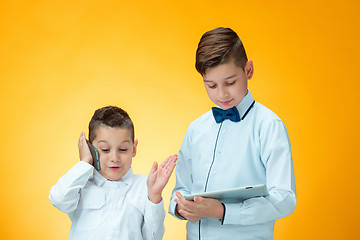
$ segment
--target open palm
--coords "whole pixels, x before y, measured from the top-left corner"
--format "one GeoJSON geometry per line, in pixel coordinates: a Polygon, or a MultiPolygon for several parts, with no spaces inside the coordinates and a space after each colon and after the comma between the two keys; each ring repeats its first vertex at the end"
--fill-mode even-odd
{"type": "Polygon", "coordinates": [[[163,190],[168,182],[171,175],[176,165],[177,157],[177,155],[171,155],[173,156],[169,156],[159,167],[157,162],[154,162],[153,166],[152,167],[148,176],[147,183],[149,199],[153,202],[157,202],[161,201],[161,195],[163,190]]]}

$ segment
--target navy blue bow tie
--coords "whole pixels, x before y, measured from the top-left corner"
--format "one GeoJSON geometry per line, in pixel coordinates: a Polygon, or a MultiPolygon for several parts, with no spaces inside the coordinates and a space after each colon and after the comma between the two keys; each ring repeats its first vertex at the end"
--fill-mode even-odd
{"type": "Polygon", "coordinates": [[[215,107],[213,107],[212,110],[214,118],[217,123],[220,123],[226,119],[228,119],[234,122],[239,122],[240,120],[240,116],[238,111],[236,107],[233,107],[229,109],[225,110],[215,107]]]}

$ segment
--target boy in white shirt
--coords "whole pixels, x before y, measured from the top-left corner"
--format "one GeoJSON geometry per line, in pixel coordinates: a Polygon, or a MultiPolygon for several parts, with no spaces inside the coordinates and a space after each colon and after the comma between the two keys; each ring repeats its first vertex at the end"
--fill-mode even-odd
{"type": "Polygon", "coordinates": [[[85,132],[81,133],[78,144],[79,149],[80,161],[63,176],[58,181],[50,190],[49,199],[52,204],[63,212],[68,214],[72,222],[69,239],[100,239],[104,240],[111,239],[162,239],[164,232],[164,227],[163,223],[165,216],[164,206],[161,194],[169,179],[176,164],[177,155],[169,156],[159,167],[155,161],[148,176],[140,175],[134,175],[131,168],[132,159],[136,154],[138,140],[134,140],[134,129],[133,124],[129,116],[125,111],[117,107],[109,106],[96,110],[89,124],[89,141],[98,149],[101,169],[97,171],[93,166],[93,159],[85,138],[85,132]]]}
{"type": "Polygon", "coordinates": [[[237,34],[231,28],[217,28],[207,32],[201,37],[196,54],[196,69],[201,74],[208,97],[217,106],[192,122],[189,126],[179,153],[179,158],[176,171],[176,185],[173,192],[168,212],[180,219],[187,220],[187,240],[217,240],[222,239],[257,240],[272,240],[273,236],[275,221],[292,213],[296,205],[296,189],[290,142],[285,125],[277,115],[265,106],[255,101],[248,88],[248,81],[252,78],[254,70],[253,62],[248,59],[243,45],[237,34]],[[269,191],[269,196],[248,199],[244,201],[232,202],[195,196],[193,201],[185,199],[185,195],[249,186],[265,183],[269,191]]]}

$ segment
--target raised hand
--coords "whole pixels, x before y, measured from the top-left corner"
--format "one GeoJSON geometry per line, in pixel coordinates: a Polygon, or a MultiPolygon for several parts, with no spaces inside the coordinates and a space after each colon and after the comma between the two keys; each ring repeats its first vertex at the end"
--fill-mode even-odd
{"type": "Polygon", "coordinates": [[[177,158],[177,154],[169,156],[159,167],[157,162],[154,162],[152,167],[148,176],[147,182],[148,192],[148,197],[150,201],[156,204],[160,203],[162,199],[162,192],[168,182],[169,179],[176,165],[177,158]]]}
{"type": "Polygon", "coordinates": [[[85,134],[86,133],[82,132],[79,138],[78,144],[79,152],[80,161],[83,161],[89,163],[91,166],[93,163],[93,159],[89,148],[86,142],[86,139],[85,134]]]}

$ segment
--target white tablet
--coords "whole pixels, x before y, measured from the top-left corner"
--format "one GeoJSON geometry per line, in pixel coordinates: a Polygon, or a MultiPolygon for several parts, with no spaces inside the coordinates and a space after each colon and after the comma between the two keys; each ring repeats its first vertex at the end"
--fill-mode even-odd
{"type": "Polygon", "coordinates": [[[185,195],[184,197],[188,200],[193,200],[194,196],[198,196],[218,199],[219,200],[227,202],[241,202],[247,199],[257,197],[265,196],[269,195],[268,190],[265,184],[261,184],[257,185],[247,186],[230,189],[215,191],[199,193],[195,194],[185,195]]]}

